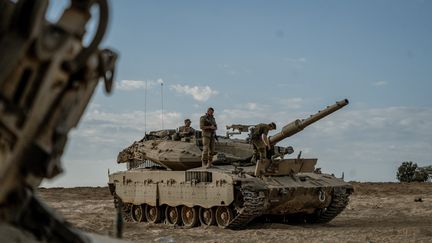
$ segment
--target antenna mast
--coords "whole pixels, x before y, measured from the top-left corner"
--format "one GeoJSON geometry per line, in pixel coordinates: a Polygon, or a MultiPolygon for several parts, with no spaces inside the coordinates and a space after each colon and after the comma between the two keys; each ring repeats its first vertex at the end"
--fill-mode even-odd
{"type": "Polygon", "coordinates": [[[161,114],[162,130],[164,129],[164,120],[163,105],[163,81],[161,81],[161,105],[162,107],[161,114]]]}
{"type": "Polygon", "coordinates": [[[146,112],[147,108],[146,109],[147,103],[147,91],[148,87],[147,85],[148,81],[146,79],[145,84],[145,103],[144,110],[145,114],[143,115],[145,115],[144,120],[145,134],[147,133],[146,124],[146,120],[147,116],[146,112]]]}

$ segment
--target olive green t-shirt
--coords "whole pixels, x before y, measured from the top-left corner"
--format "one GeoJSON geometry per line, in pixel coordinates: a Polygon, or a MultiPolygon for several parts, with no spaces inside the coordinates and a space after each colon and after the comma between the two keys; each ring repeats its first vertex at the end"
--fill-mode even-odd
{"type": "Polygon", "coordinates": [[[195,134],[195,129],[193,129],[193,128],[189,126],[190,127],[184,126],[182,126],[178,128],[178,132],[179,130],[180,135],[187,136],[194,136],[195,134]]]}
{"type": "Polygon", "coordinates": [[[261,139],[261,135],[263,134],[267,135],[269,131],[269,126],[267,124],[261,123],[257,125],[253,128],[252,137],[251,135],[252,140],[259,140],[261,139]]]}
{"type": "Polygon", "coordinates": [[[201,116],[200,121],[200,127],[202,130],[202,136],[209,137],[213,136],[214,130],[210,129],[203,129],[204,126],[209,126],[213,125],[213,126],[217,127],[217,125],[214,117],[206,114],[207,115],[201,116]]]}

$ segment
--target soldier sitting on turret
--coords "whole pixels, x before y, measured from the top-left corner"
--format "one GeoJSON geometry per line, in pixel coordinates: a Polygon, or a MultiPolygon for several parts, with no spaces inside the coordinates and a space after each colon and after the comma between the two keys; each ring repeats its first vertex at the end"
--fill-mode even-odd
{"type": "Polygon", "coordinates": [[[251,142],[254,148],[254,156],[257,162],[255,172],[255,176],[262,175],[265,171],[266,167],[270,164],[270,162],[267,157],[267,149],[271,149],[271,145],[267,136],[268,132],[276,129],[276,125],[273,121],[272,123],[268,124],[261,123],[255,126],[251,131],[251,142]],[[257,156],[259,153],[259,157],[257,156]]]}
{"type": "Polygon", "coordinates": [[[185,119],[184,122],[185,125],[178,128],[178,133],[180,137],[181,138],[186,137],[190,137],[195,136],[195,129],[194,129],[190,126],[191,124],[191,120],[189,119],[185,119]]]}

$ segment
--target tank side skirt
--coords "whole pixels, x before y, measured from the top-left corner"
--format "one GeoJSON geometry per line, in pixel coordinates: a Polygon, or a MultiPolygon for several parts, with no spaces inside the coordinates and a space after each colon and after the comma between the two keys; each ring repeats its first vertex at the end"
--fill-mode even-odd
{"type": "Polygon", "coordinates": [[[184,181],[184,172],[175,172],[171,171],[163,172],[159,171],[133,172],[130,171],[122,173],[110,175],[110,182],[115,184],[116,195],[126,203],[131,203],[136,205],[145,204],[153,206],[163,205],[176,206],[185,205],[190,207],[197,206],[201,206],[206,208],[210,208],[214,206],[229,206],[234,200],[234,190],[231,178],[223,174],[217,173],[213,173],[213,182],[184,181]],[[163,178],[166,180],[161,180],[163,178]]]}
{"type": "Polygon", "coordinates": [[[171,206],[177,206],[184,205],[190,207],[197,206],[201,206],[205,208],[210,208],[214,206],[226,206],[232,203],[234,199],[233,184],[227,184],[219,186],[214,185],[214,183],[198,183],[195,185],[192,183],[184,183],[171,186],[163,184],[159,185],[160,200],[160,204],[165,204],[171,206]]]}

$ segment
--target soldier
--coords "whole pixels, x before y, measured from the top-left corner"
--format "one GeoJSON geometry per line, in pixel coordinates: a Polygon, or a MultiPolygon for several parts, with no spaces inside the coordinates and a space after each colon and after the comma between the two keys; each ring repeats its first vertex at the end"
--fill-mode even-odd
{"type": "Polygon", "coordinates": [[[257,161],[256,167],[255,174],[257,176],[261,175],[270,163],[270,162],[267,157],[267,149],[271,149],[271,145],[267,136],[268,132],[271,130],[275,130],[277,125],[273,122],[268,124],[261,123],[255,126],[251,132],[251,144],[252,142],[254,148],[255,158],[257,158],[257,154],[259,154],[259,159],[255,160],[257,161]]]}
{"type": "Polygon", "coordinates": [[[217,126],[215,119],[213,115],[215,110],[211,107],[209,107],[206,114],[200,118],[200,127],[202,131],[203,150],[202,155],[202,166],[206,166],[208,168],[212,166],[212,160],[214,153],[215,141],[217,126]]]}
{"type": "Polygon", "coordinates": [[[185,119],[184,122],[185,125],[178,128],[178,132],[180,137],[190,137],[195,136],[195,128],[194,130],[191,126],[191,120],[189,119],[185,119]]]}

